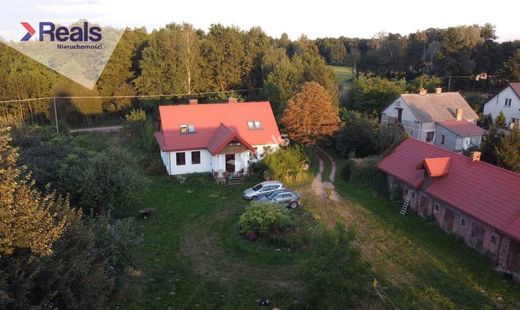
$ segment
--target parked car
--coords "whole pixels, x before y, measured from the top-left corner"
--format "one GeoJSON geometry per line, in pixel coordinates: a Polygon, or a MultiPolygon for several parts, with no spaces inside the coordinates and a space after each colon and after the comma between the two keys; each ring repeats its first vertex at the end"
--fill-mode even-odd
{"type": "Polygon", "coordinates": [[[265,181],[245,190],[243,194],[243,198],[247,200],[256,200],[265,196],[277,190],[285,188],[284,187],[282,183],[278,181],[265,181]]]}
{"type": "Polygon", "coordinates": [[[273,203],[283,206],[289,207],[294,209],[299,206],[300,200],[300,195],[296,192],[291,190],[283,189],[281,190],[277,190],[268,195],[261,198],[258,201],[262,202],[273,203]]]}

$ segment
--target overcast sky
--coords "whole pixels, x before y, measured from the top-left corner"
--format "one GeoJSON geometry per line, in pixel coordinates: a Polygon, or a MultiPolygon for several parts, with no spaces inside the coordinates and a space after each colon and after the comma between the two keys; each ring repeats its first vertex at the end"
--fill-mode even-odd
{"type": "Polygon", "coordinates": [[[181,1],[151,0],[141,0],[137,1],[119,0],[0,0],[0,36],[7,38],[18,38],[23,31],[20,27],[19,21],[37,22],[42,21],[52,21],[64,24],[84,18],[106,25],[121,27],[137,27],[144,26],[150,31],[171,22],[188,22],[199,28],[206,30],[211,23],[220,23],[226,25],[235,25],[245,29],[255,26],[261,26],[269,35],[277,37],[286,31],[292,39],[298,38],[302,33],[311,38],[344,36],[369,38],[382,31],[405,34],[432,27],[444,27],[467,24],[482,24],[489,22],[496,25],[496,31],[500,41],[516,39],[520,39],[519,4],[515,1],[463,0],[449,0],[425,1],[422,5],[419,1],[391,0],[379,1],[369,0],[347,1],[324,0],[302,1],[266,0],[253,1],[241,0],[219,0],[207,1],[185,0],[181,1]]]}

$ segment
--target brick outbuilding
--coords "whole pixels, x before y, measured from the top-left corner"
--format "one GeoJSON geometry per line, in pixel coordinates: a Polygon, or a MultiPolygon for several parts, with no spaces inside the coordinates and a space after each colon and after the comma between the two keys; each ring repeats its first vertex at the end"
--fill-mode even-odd
{"type": "Polygon", "coordinates": [[[422,217],[436,221],[443,230],[456,234],[470,246],[487,255],[496,265],[497,269],[511,274],[520,281],[520,174],[515,173],[480,161],[480,155],[477,151],[469,157],[411,138],[403,142],[390,154],[379,163],[378,167],[388,175],[389,183],[392,190],[401,190],[405,200],[409,200],[409,207],[422,217]]]}

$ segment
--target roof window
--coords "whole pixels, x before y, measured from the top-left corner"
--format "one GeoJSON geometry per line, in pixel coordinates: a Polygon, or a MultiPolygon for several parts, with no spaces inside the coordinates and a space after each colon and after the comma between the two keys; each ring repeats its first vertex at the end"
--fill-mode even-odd
{"type": "Polygon", "coordinates": [[[251,130],[261,129],[261,122],[257,120],[250,120],[252,121],[248,121],[248,128],[251,130]]]}
{"type": "Polygon", "coordinates": [[[190,133],[195,133],[195,126],[192,124],[184,124],[180,125],[180,132],[181,134],[190,133]]]}

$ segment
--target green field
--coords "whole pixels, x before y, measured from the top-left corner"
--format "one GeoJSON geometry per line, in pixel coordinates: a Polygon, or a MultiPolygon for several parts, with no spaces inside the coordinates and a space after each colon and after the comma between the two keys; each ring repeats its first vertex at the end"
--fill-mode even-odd
{"type": "MultiPolygon", "coordinates": [[[[302,308],[300,291],[302,286],[297,274],[297,265],[308,256],[304,251],[290,251],[249,242],[239,235],[237,225],[238,219],[246,204],[240,197],[242,190],[252,183],[237,187],[218,185],[208,176],[198,175],[181,182],[165,176],[147,176],[149,183],[142,189],[134,207],[118,212],[120,216],[136,216],[137,229],[144,236],[144,244],[139,250],[139,266],[128,291],[114,302],[123,309],[194,309],[262,309],[255,303],[258,298],[267,297],[274,301],[272,305],[284,309],[302,308]],[[157,208],[157,212],[147,219],[137,218],[137,210],[145,207],[157,208]]],[[[399,206],[378,195],[373,190],[349,184],[337,177],[336,186],[344,201],[339,204],[321,201],[304,188],[299,189],[303,194],[304,207],[295,211],[309,214],[319,222],[330,227],[339,221],[355,227],[358,233],[358,243],[366,260],[371,264],[379,284],[378,288],[384,299],[373,296],[370,304],[376,308],[425,309],[472,309],[519,308],[520,287],[501,278],[486,259],[467,247],[462,242],[440,230],[437,226],[410,213],[403,217],[398,214],[399,206]]],[[[113,148],[124,147],[133,152],[138,162],[141,155],[126,138],[115,135],[103,137],[93,135],[89,138],[97,148],[101,143],[113,148]]],[[[344,161],[338,158],[338,176],[344,161]]]]}
{"type": "Polygon", "coordinates": [[[338,80],[339,85],[346,91],[348,91],[352,86],[354,76],[353,71],[351,67],[341,66],[329,66],[334,72],[338,80]]]}

